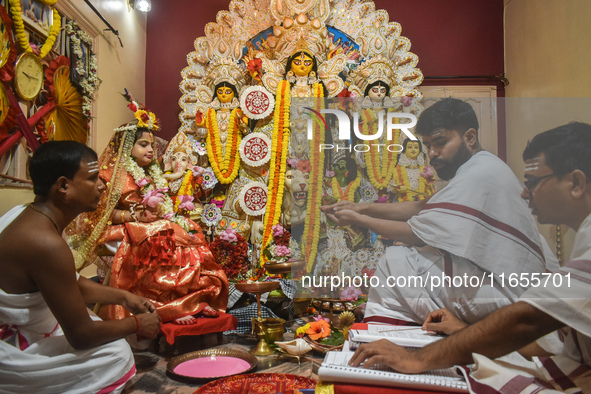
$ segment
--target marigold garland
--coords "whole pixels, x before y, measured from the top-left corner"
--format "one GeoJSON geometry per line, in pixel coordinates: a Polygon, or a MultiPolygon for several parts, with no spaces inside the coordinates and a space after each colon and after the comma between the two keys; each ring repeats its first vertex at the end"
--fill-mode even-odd
{"type": "Polygon", "coordinates": [[[237,114],[237,109],[231,111],[225,151],[222,158],[222,148],[216,111],[211,107],[206,114],[206,127],[208,131],[207,140],[207,153],[212,168],[218,180],[223,184],[228,184],[234,181],[238,173],[240,166],[240,156],[238,150],[241,140],[241,134],[236,122],[237,114]]]}
{"type": "MultiPolygon", "coordinates": [[[[363,154],[367,165],[367,173],[372,184],[377,190],[380,190],[386,188],[393,176],[395,169],[398,153],[396,152],[391,152],[385,147],[382,156],[381,165],[379,159],[380,155],[371,152],[370,141],[364,143],[368,147],[363,154]]],[[[362,133],[365,135],[371,135],[370,125],[374,123],[375,121],[371,111],[365,110],[362,115],[363,122],[362,133]]],[[[394,130],[394,144],[399,144],[400,130],[394,130]]]]}
{"type": "MultiPolygon", "coordinates": [[[[320,210],[322,195],[322,183],[324,176],[324,155],[311,147],[309,157],[311,168],[309,183],[313,186],[309,189],[306,212],[306,218],[304,228],[304,254],[307,258],[307,271],[310,272],[315,262],[319,240],[320,230],[320,210]]],[[[314,125],[314,133],[312,147],[317,146],[324,143],[325,137],[324,131],[318,125],[314,125]]],[[[323,97],[324,95],[322,84],[318,83],[313,85],[313,93],[314,97],[323,97]]],[[[321,100],[317,100],[316,110],[320,112],[321,100]]]]}
{"type": "MultiPolygon", "coordinates": [[[[264,229],[261,246],[261,250],[264,250],[270,242],[272,233],[272,226],[278,223],[281,211],[288,151],[290,131],[290,85],[288,81],[283,80],[278,84],[276,104],[274,118],[272,141],[272,153],[269,171],[269,189],[268,198],[264,220],[264,229]]],[[[261,266],[267,262],[267,257],[261,254],[260,261],[261,266]]]]}
{"type": "MultiPolygon", "coordinates": [[[[27,52],[33,52],[28,40],[25,30],[20,2],[20,0],[9,0],[13,24],[16,34],[16,40],[21,48],[22,49],[27,52]]],[[[53,10],[53,22],[50,28],[49,34],[45,42],[40,49],[40,58],[43,59],[51,51],[60,32],[61,26],[61,16],[55,8],[53,10]]],[[[54,5],[58,0],[42,0],[43,3],[47,5],[54,5]]]]}
{"type": "Polygon", "coordinates": [[[356,179],[348,184],[343,192],[337,180],[334,176],[331,181],[331,186],[334,197],[340,201],[345,200],[353,202],[354,200],[354,195],[361,183],[361,177],[359,172],[356,179]]]}
{"type": "MultiPolygon", "coordinates": [[[[427,184],[427,180],[422,176],[419,176],[419,187],[416,191],[411,189],[408,174],[407,168],[402,166],[397,166],[396,170],[397,176],[397,184],[406,186],[408,188],[407,192],[403,193],[399,193],[398,200],[401,201],[413,201],[413,195],[417,195],[420,201],[433,193],[432,186],[427,184]]],[[[424,169],[424,165],[419,167],[421,173],[424,169]]]]}
{"type": "MultiPolygon", "coordinates": [[[[188,195],[192,196],[193,194],[193,189],[188,187],[189,184],[192,177],[192,170],[187,170],[182,183],[178,191],[177,196],[186,195],[188,195]]],[[[174,211],[177,212],[178,208],[181,203],[181,199],[177,197],[175,203],[174,207],[174,211]]]]}

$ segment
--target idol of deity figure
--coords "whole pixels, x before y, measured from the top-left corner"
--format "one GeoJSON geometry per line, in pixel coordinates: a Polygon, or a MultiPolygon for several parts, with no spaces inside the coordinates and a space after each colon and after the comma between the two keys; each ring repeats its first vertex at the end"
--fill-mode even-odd
{"type": "Polygon", "coordinates": [[[403,143],[403,150],[399,156],[396,168],[395,179],[397,194],[397,201],[415,201],[422,200],[434,193],[433,183],[434,179],[432,168],[425,165],[425,155],[422,151],[422,143],[418,140],[414,141],[407,138],[403,143]]]}
{"type": "Polygon", "coordinates": [[[202,204],[199,200],[202,194],[201,184],[203,180],[202,176],[204,168],[194,165],[196,159],[192,152],[190,142],[184,133],[179,132],[170,142],[163,156],[164,172],[163,177],[168,183],[169,193],[174,205],[175,212],[183,214],[195,220],[199,220],[202,208],[202,204]]]}

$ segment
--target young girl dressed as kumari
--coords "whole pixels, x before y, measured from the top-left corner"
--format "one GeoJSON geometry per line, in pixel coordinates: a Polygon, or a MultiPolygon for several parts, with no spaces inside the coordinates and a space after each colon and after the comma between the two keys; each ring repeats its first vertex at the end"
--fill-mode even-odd
{"type": "MultiPolygon", "coordinates": [[[[228,297],[228,280],[222,269],[216,264],[200,227],[196,223],[179,213],[175,213],[173,202],[168,194],[168,186],[156,157],[154,132],[159,129],[155,115],[126,94],[129,104],[137,120],[118,128],[99,160],[100,178],[108,185],[97,210],[77,220],[76,228],[69,231],[76,234],[80,241],[76,251],[78,267],[89,264],[96,258],[97,250],[101,245],[115,245],[116,250],[110,273],[110,286],[126,290],[149,299],[154,303],[163,322],[174,322],[180,324],[191,324],[196,321],[195,316],[217,317],[219,311],[225,311],[228,297]]],[[[117,306],[108,306],[108,318],[121,319],[129,313],[117,306]]]]}

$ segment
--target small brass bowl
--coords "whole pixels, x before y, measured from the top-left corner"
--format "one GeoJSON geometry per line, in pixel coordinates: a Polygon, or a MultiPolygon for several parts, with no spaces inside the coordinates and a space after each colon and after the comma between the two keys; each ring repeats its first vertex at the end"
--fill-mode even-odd
{"type": "Polygon", "coordinates": [[[268,281],[266,282],[239,283],[235,283],[235,288],[240,291],[244,293],[261,294],[272,291],[279,287],[279,282],[275,281],[268,281]]]}
{"type": "Polygon", "coordinates": [[[282,261],[280,262],[270,261],[264,265],[267,272],[271,274],[287,274],[292,272],[301,270],[305,265],[305,260],[301,259],[296,260],[282,261]]]}

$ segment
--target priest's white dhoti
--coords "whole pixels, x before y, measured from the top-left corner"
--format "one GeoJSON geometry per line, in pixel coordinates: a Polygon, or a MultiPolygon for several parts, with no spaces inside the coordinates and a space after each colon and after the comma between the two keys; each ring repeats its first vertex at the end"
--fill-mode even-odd
{"type": "MultiPolygon", "coordinates": [[[[125,383],[135,375],[135,365],[132,351],[126,341],[122,339],[87,350],[77,350],[70,346],[59,325],[40,292],[23,294],[8,294],[0,288],[0,393],[114,393],[121,392],[125,383]]],[[[12,210],[0,219],[0,232],[23,211],[24,205],[12,210]]]]}
{"type": "Polygon", "coordinates": [[[525,202],[520,197],[522,186],[508,166],[495,156],[482,150],[473,156],[459,168],[456,175],[447,186],[432,197],[420,213],[407,221],[412,230],[427,246],[423,247],[395,246],[388,248],[376,271],[376,275],[380,278],[380,286],[370,289],[366,313],[366,320],[398,319],[422,324],[429,312],[444,307],[454,312],[456,316],[469,323],[477,321],[496,309],[516,301],[526,289],[522,284],[508,281],[509,275],[516,275],[546,272],[546,265],[557,270],[558,265],[545,241],[540,235],[534,220],[525,202]],[[403,277],[407,279],[416,276],[420,277],[419,285],[392,286],[392,277],[403,277]]]}

